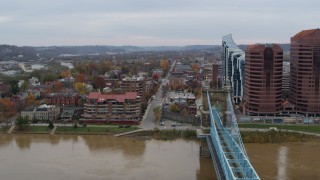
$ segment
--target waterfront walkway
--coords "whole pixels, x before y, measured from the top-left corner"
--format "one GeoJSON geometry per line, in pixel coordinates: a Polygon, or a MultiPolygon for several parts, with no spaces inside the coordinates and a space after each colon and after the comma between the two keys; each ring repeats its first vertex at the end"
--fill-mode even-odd
{"type": "Polygon", "coordinates": [[[50,134],[53,135],[55,132],[57,128],[57,126],[54,126],[54,127],[51,132],[50,134]]]}
{"type": "Polygon", "coordinates": [[[124,136],[127,135],[139,132],[150,130],[151,129],[140,129],[136,130],[123,133],[113,135],[116,137],[124,136]]]}
{"type": "Polygon", "coordinates": [[[12,125],[8,131],[8,132],[6,133],[11,134],[15,127],[15,125],[12,125]]]}

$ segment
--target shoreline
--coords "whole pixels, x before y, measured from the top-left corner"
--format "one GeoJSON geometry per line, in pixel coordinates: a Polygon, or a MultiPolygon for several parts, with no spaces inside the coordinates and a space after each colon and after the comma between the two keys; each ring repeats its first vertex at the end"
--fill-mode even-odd
{"type": "MultiPolygon", "coordinates": [[[[242,137],[243,143],[271,143],[294,142],[299,142],[320,141],[320,137],[312,134],[301,132],[295,132],[282,130],[276,131],[264,131],[255,130],[251,131],[241,131],[241,135],[242,137]]],[[[123,135],[123,137],[129,137],[133,138],[137,140],[149,140],[153,139],[162,140],[173,140],[182,138],[188,140],[198,140],[196,130],[192,130],[188,129],[184,130],[178,130],[174,129],[170,130],[158,130],[160,129],[145,130],[136,128],[128,132],[127,130],[128,134],[123,135]]],[[[115,135],[125,133],[127,132],[117,133],[107,132],[98,131],[100,132],[91,131],[87,127],[85,128],[80,127],[81,129],[85,129],[88,131],[83,131],[79,132],[75,131],[68,131],[68,130],[55,132],[55,134],[60,135],[100,135],[113,136],[118,137],[115,135]]],[[[36,132],[32,131],[15,131],[11,133],[11,135],[18,134],[46,134],[51,135],[49,128],[48,131],[43,132],[43,131],[36,132]]],[[[3,131],[1,134],[8,134],[3,131]]],[[[79,128],[74,129],[80,129],[79,128]]]]}

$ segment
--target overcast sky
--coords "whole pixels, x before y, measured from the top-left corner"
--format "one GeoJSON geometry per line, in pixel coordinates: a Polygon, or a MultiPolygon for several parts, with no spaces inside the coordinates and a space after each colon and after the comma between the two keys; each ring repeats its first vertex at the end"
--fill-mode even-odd
{"type": "Polygon", "coordinates": [[[230,0],[226,1],[222,0],[0,0],[0,44],[43,46],[62,45],[137,45],[144,46],[167,45],[221,44],[221,36],[232,33],[236,44],[259,43],[290,43],[290,37],[304,29],[311,29],[320,27],[320,0],[230,0]]]}

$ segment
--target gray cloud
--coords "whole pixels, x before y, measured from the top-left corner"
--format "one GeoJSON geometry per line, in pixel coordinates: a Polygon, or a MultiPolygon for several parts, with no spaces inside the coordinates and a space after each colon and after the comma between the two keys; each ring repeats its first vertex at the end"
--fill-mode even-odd
{"type": "Polygon", "coordinates": [[[23,45],[177,45],[200,44],[220,44],[222,35],[232,33],[237,43],[273,42],[284,43],[289,42],[291,36],[304,29],[315,28],[319,27],[320,18],[318,8],[320,4],[318,0],[301,1],[295,0],[285,0],[281,1],[271,0],[267,1],[245,0],[230,1],[206,0],[172,0],[168,1],[142,0],[34,0],[30,1],[14,0],[0,0],[0,43],[23,45]]]}

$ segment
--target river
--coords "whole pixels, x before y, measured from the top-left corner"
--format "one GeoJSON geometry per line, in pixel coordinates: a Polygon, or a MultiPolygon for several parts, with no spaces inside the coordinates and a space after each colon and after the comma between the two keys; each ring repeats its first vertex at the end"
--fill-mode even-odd
{"type": "MultiPolygon", "coordinates": [[[[55,180],[70,180],[74,179],[85,180],[97,179],[120,180],[127,179],[138,180],[142,179],[163,180],[204,180],[215,179],[212,162],[210,158],[204,157],[199,157],[199,143],[196,141],[178,140],[170,141],[150,140],[142,141],[124,137],[100,136],[90,135],[86,136],[66,135],[0,135],[0,179],[9,180],[15,180],[19,179],[30,180],[38,179],[55,180]]],[[[251,161],[262,179],[320,179],[320,171],[318,167],[320,160],[320,142],[308,142],[306,143],[257,144],[246,144],[246,148],[251,161]]]]}

